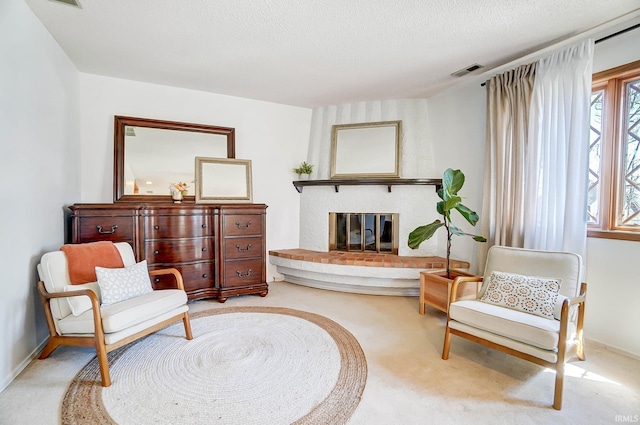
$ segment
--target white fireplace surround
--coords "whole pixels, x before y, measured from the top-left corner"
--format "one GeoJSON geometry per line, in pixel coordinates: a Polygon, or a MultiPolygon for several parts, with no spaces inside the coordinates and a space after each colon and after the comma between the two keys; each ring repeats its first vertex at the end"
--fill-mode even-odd
{"type": "MultiPolygon", "coordinates": [[[[393,186],[390,194],[385,186],[341,186],[338,193],[330,186],[306,186],[301,194],[300,207],[300,248],[327,252],[329,248],[328,213],[334,211],[348,211],[378,213],[399,213],[399,256],[427,256],[436,255],[437,237],[423,243],[419,249],[411,250],[406,243],[409,232],[418,226],[432,221],[436,218],[435,205],[438,199],[433,186],[393,186]]],[[[331,152],[331,128],[335,124],[402,120],[402,152],[400,174],[402,178],[441,178],[434,169],[432,148],[428,136],[428,118],[427,101],[423,99],[406,99],[362,102],[336,106],[327,106],[314,109],[313,113],[307,162],[316,165],[311,179],[329,179],[331,152]]]]}
{"type": "MultiPolygon", "coordinates": [[[[323,252],[329,252],[329,212],[344,211],[399,214],[398,222],[399,256],[437,256],[438,236],[426,241],[417,250],[411,250],[407,245],[408,234],[417,227],[430,222],[438,217],[434,207],[438,199],[434,186],[393,186],[389,193],[387,186],[341,186],[336,194],[333,186],[306,186],[300,195],[300,235],[299,248],[323,252]]],[[[307,162],[316,165],[310,179],[330,179],[331,129],[334,124],[342,124],[402,120],[402,152],[400,170],[400,178],[440,178],[440,172],[434,169],[432,146],[429,141],[427,101],[422,99],[361,102],[337,106],[330,106],[314,109],[313,113],[307,162]]],[[[335,265],[283,259],[271,256],[270,261],[287,280],[301,284],[328,289],[362,293],[396,295],[417,295],[419,286],[419,269],[335,265]]]]}

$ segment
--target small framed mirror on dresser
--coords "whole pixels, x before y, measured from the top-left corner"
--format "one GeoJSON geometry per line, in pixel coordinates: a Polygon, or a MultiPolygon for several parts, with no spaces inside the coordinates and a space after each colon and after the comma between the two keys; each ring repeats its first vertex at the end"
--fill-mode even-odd
{"type": "Polygon", "coordinates": [[[220,158],[235,158],[235,128],[228,127],[121,116],[114,116],[114,202],[153,202],[158,201],[171,202],[170,187],[172,183],[185,182],[190,189],[185,200],[190,201],[194,200],[193,191],[195,187],[195,157],[202,156],[220,158]]]}

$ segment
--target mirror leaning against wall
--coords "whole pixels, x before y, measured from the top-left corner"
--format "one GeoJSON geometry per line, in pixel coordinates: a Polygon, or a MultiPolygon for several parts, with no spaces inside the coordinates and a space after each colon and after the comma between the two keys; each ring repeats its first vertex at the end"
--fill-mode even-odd
{"type": "Polygon", "coordinates": [[[235,158],[235,128],[228,127],[121,116],[114,116],[114,202],[138,202],[171,201],[169,185],[184,181],[189,187],[186,200],[194,200],[195,182],[195,158],[199,156],[218,158],[235,158]]]}

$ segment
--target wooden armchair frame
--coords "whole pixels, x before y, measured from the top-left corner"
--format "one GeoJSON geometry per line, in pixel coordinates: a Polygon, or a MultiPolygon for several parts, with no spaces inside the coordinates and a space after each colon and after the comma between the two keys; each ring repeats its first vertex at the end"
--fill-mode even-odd
{"type": "MultiPolygon", "coordinates": [[[[155,332],[181,319],[184,325],[187,340],[193,339],[188,311],[172,317],[134,334],[112,344],[106,344],[105,341],[99,300],[97,296],[92,290],[86,289],[70,292],[47,292],[43,281],[37,281],[38,288],[50,334],[49,339],[38,359],[45,359],[56,349],[62,345],[95,347],[98,359],[102,380],[102,386],[107,387],[111,385],[107,353],[145,336],[155,332]],[[89,336],[73,336],[59,335],[56,330],[50,304],[51,299],[73,297],[86,294],[91,300],[94,323],[94,334],[89,336]]],[[[173,268],[148,271],[150,276],[169,274],[173,274],[175,278],[177,289],[184,290],[184,285],[182,276],[178,270],[173,268]]]]}
{"type": "MultiPolygon", "coordinates": [[[[447,322],[443,346],[442,359],[447,360],[449,356],[451,336],[453,334],[528,361],[553,370],[556,372],[553,408],[561,411],[562,404],[564,371],[567,358],[566,354],[570,307],[576,305],[578,309],[576,328],[576,355],[581,361],[586,359],[584,350],[583,331],[587,284],[582,281],[579,296],[565,299],[562,305],[560,321],[560,327],[557,357],[557,361],[553,363],[476,336],[449,327],[450,316],[447,312],[447,322]]],[[[483,282],[483,277],[459,277],[453,283],[449,301],[449,305],[456,301],[458,285],[463,282],[483,282]]]]}

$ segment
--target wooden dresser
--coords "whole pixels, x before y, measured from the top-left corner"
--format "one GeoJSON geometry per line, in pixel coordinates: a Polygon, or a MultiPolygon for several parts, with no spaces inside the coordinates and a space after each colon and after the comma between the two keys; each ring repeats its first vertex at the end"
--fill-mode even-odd
{"type": "MultiPolygon", "coordinates": [[[[185,203],[117,203],[113,204],[74,204],[71,208],[71,232],[72,244],[105,240],[117,242],[128,242],[132,245],[137,261],[147,260],[150,269],[174,267],[181,271],[189,299],[216,298],[223,303],[229,296],[249,294],[267,295],[265,238],[267,205],[261,204],[228,204],[220,205],[185,203]]],[[[162,277],[155,277],[154,285],[159,288],[167,286],[162,277]]]]}

